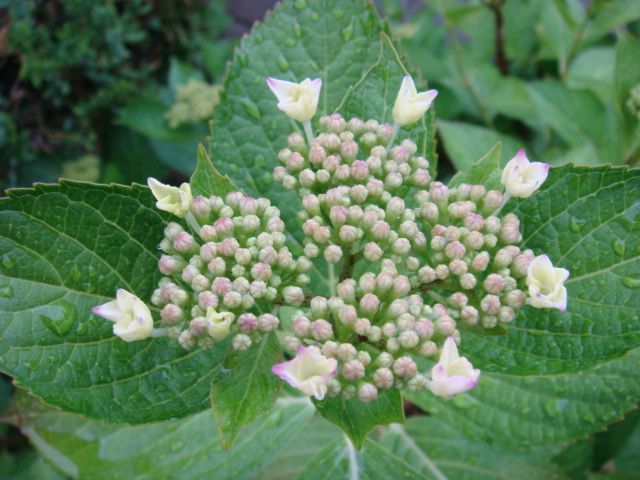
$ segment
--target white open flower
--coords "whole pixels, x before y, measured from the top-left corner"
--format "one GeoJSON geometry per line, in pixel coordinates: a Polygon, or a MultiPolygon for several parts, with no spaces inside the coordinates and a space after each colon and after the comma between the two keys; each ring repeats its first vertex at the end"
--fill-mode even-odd
{"type": "Polygon", "coordinates": [[[208,307],[206,312],[207,330],[208,334],[214,339],[219,341],[224,339],[229,335],[231,324],[233,320],[233,314],[230,312],[218,312],[212,307],[208,307]]]}
{"type": "Polygon", "coordinates": [[[118,289],[116,299],[102,305],[93,308],[92,312],[97,315],[114,322],[113,333],[125,341],[130,342],[145,339],[149,337],[153,328],[153,320],[149,309],[146,304],[136,296],[123,289],[118,289]]]}
{"type": "Polygon", "coordinates": [[[459,356],[455,340],[449,336],[445,341],[438,363],[431,369],[431,379],[429,383],[429,388],[433,394],[445,398],[449,398],[472,389],[477,386],[480,374],[480,370],[474,368],[467,358],[459,356]]]}
{"type": "Polygon", "coordinates": [[[394,104],[393,113],[393,118],[396,124],[403,126],[415,123],[422,118],[431,105],[438,93],[436,89],[418,93],[411,76],[405,76],[402,82],[394,104]]]}
{"type": "Polygon", "coordinates": [[[502,173],[501,183],[505,186],[507,193],[514,197],[526,198],[532,195],[542,184],[547,178],[550,165],[539,162],[530,162],[527,157],[524,149],[520,149],[517,153],[506,165],[502,173]]]}
{"type": "Polygon", "coordinates": [[[327,358],[314,349],[300,346],[296,356],[292,360],[277,364],[272,367],[272,372],[276,375],[307,396],[313,396],[318,400],[322,400],[326,394],[327,390],[327,381],[337,374],[337,359],[327,358]]]}
{"type": "Polygon", "coordinates": [[[164,184],[152,177],[148,179],[148,185],[157,201],[156,206],[157,208],[171,213],[179,217],[183,218],[189,211],[193,199],[189,183],[183,183],[179,188],[164,184]]]}
{"type": "Polygon", "coordinates": [[[530,303],[533,307],[540,308],[555,308],[565,312],[567,304],[567,291],[564,283],[569,276],[569,271],[562,268],[555,268],[547,255],[540,255],[533,259],[529,265],[528,269],[526,282],[529,288],[530,299],[530,303]]]}
{"type": "Polygon", "coordinates": [[[315,114],[317,109],[322,83],[322,78],[312,80],[308,78],[299,83],[290,82],[269,77],[267,80],[267,84],[278,100],[277,107],[291,118],[303,122],[309,121],[315,114]]]}

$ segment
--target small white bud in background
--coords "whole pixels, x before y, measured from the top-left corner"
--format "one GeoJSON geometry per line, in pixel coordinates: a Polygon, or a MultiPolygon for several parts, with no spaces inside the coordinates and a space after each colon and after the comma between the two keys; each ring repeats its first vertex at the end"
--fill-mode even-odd
{"type": "Polygon", "coordinates": [[[466,290],[470,290],[474,288],[476,285],[476,277],[470,273],[464,273],[460,278],[460,284],[462,288],[466,290]]]}
{"type": "Polygon", "coordinates": [[[486,194],[486,188],[482,185],[472,185],[469,191],[469,199],[474,202],[479,202],[486,194]]]}
{"type": "Polygon", "coordinates": [[[355,286],[356,288],[355,280],[351,279],[346,279],[338,284],[336,288],[337,293],[341,299],[342,299],[346,302],[355,302],[355,291],[356,293],[355,286]]]}
{"type": "Polygon", "coordinates": [[[171,241],[173,241],[173,240],[177,234],[183,231],[184,231],[181,225],[178,224],[174,222],[169,222],[165,228],[164,231],[164,236],[171,241]]]}

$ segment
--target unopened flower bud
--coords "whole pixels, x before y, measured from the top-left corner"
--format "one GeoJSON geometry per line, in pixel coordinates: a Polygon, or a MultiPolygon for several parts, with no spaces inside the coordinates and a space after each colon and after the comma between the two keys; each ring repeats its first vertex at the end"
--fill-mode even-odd
{"type": "Polygon", "coordinates": [[[489,263],[490,259],[488,252],[479,252],[473,259],[470,266],[473,271],[480,272],[485,271],[489,263]]]}
{"type": "Polygon", "coordinates": [[[428,340],[423,343],[420,347],[420,354],[425,357],[431,357],[435,356],[438,352],[438,348],[436,344],[432,341],[428,340]]]}
{"type": "Polygon", "coordinates": [[[353,326],[354,330],[358,335],[365,336],[369,334],[371,327],[371,323],[369,319],[365,318],[358,318],[353,326]]]}
{"type": "Polygon", "coordinates": [[[484,286],[485,290],[489,293],[495,294],[499,294],[502,290],[504,286],[504,281],[502,276],[497,274],[491,273],[493,274],[488,275],[484,282],[484,286]]]}
{"type": "Polygon", "coordinates": [[[505,297],[507,305],[511,306],[513,308],[520,308],[525,305],[526,299],[526,295],[523,291],[519,290],[511,290],[505,297]]]}
{"type": "Polygon", "coordinates": [[[373,384],[369,383],[362,383],[358,388],[358,397],[362,402],[367,403],[373,401],[377,398],[378,394],[377,388],[373,384]]]}
{"type": "Polygon", "coordinates": [[[332,325],[327,321],[323,319],[319,319],[312,322],[310,327],[311,333],[314,338],[319,341],[324,341],[333,338],[333,332],[332,325]]]}
{"type": "Polygon", "coordinates": [[[495,234],[499,232],[501,227],[501,222],[499,218],[495,216],[489,216],[484,221],[484,232],[489,233],[495,234]]]}
{"type": "Polygon", "coordinates": [[[251,346],[252,342],[250,337],[245,334],[237,334],[232,341],[232,349],[239,352],[248,350],[251,346]]]}
{"type": "Polygon", "coordinates": [[[364,365],[360,361],[356,360],[349,360],[343,367],[342,374],[345,379],[349,381],[357,380],[364,377],[365,369],[364,365]]]}
{"type": "Polygon", "coordinates": [[[495,295],[489,295],[485,296],[481,301],[480,305],[483,312],[493,315],[496,315],[499,311],[501,306],[499,297],[495,295]]]}
{"type": "Polygon", "coordinates": [[[324,254],[325,260],[329,263],[334,264],[339,262],[343,256],[343,252],[341,247],[337,245],[329,245],[325,250],[324,254]]]}
{"type": "Polygon", "coordinates": [[[182,231],[177,234],[174,238],[173,243],[173,247],[179,252],[184,253],[188,253],[194,250],[197,246],[193,236],[186,232],[182,231]]]}
{"type": "Polygon", "coordinates": [[[435,325],[438,332],[444,336],[448,336],[452,335],[455,330],[456,326],[455,320],[451,317],[447,315],[443,315],[436,320],[435,325]]]}
{"type": "Polygon", "coordinates": [[[258,327],[261,332],[269,332],[275,330],[279,324],[278,318],[270,314],[263,314],[258,317],[258,327]]]}
{"type": "Polygon", "coordinates": [[[442,280],[446,279],[449,275],[449,270],[447,265],[441,264],[442,265],[437,265],[435,269],[436,277],[441,280],[442,280]]]}
{"type": "Polygon", "coordinates": [[[166,305],[161,309],[160,314],[162,321],[167,325],[173,325],[181,321],[184,317],[184,313],[181,307],[177,305],[171,303],[166,305]]]}
{"type": "Polygon", "coordinates": [[[399,358],[394,362],[393,367],[393,372],[398,376],[402,378],[408,379],[414,376],[417,371],[417,367],[415,363],[409,356],[404,356],[399,358]]]}
{"type": "Polygon", "coordinates": [[[372,380],[375,386],[380,389],[384,389],[391,388],[394,383],[394,377],[392,372],[389,368],[383,367],[378,369],[374,372],[372,380]]]}
{"type": "Polygon", "coordinates": [[[495,328],[498,322],[498,320],[496,316],[490,315],[485,315],[487,316],[483,316],[481,322],[483,327],[488,329],[495,328]]]}

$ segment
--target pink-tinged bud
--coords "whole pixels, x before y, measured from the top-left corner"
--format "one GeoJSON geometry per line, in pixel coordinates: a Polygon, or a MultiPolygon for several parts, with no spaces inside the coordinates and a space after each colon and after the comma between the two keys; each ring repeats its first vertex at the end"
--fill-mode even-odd
{"type": "Polygon", "coordinates": [[[365,371],[364,365],[360,361],[356,360],[349,360],[343,367],[342,374],[345,379],[349,381],[357,380],[364,377],[365,371]]]}
{"type": "Polygon", "coordinates": [[[436,266],[435,271],[437,279],[442,280],[448,278],[449,274],[449,270],[447,265],[441,264],[436,266]]]}
{"type": "Polygon", "coordinates": [[[272,176],[276,182],[283,182],[283,181],[286,175],[287,177],[288,172],[287,172],[286,168],[285,168],[281,166],[278,166],[274,168],[272,176]]]}
{"type": "Polygon", "coordinates": [[[251,296],[257,299],[262,298],[266,293],[267,287],[265,281],[256,280],[258,281],[253,281],[250,285],[249,292],[251,296]]]}
{"type": "Polygon", "coordinates": [[[343,256],[343,252],[341,248],[337,245],[330,245],[325,249],[324,254],[325,260],[329,263],[334,264],[339,262],[343,256]]]}
{"type": "Polygon", "coordinates": [[[243,294],[249,292],[250,290],[250,283],[246,278],[242,277],[237,277],[233,282],[233,288],[237,291],[243,294]]]}
{"type": "Polygon", "coordinates": [[[407,255],[411,249],[411,245],[408,239],[404,238],[399,238],[393,242],[392,247],[392,253],[399,255],[407,255]]]}
{"type": "Polygon", "coordinates": [[[505,298],[508,305],[514,308],[521,308],[526,302],[526,295],[524,291],[518,290],[512,290],[507,294],[505,298]]]}
{"type": "Polygon", "coordinates": [[[299,337],[303,338],[310,334],[311,323],[307,317],[303,316],[296,316],[292,321],[293,332],[299,337]]]}
{"type": "Polygon", "coordinates": [[[337,285],[336,289],[338,296],[346,302],[351,302],[355,301],[355,280],[351,279],[346,279],[337,285]]]}
{"type": "Polygon", "coordinates": [[[334,226],[340,226],[345,224],[347,220],[348,216],[348,209],[345,207],[340,205],[336,205],[331,207],[329,215],[331,221],[334,226]]]}
{"type": "Polygon", "coordinates": [[[201,336],[208,332],[207,331],[208,324],[207,319],[203,316],[198,316],[189,322],[189,333],[195,336],[201,336]]]}
{"type": "Polygon", "coordinates": [[[407,162],[410,158],[410,152],[405,148],[401,146],[396,146],[391,149],[391,157],[393,161],[398,162],[407,162]]]}
{"type": "Polygon", "coordinates": [[[484,287],[487,292],[493,294],[499,294],[503,290],[504,284],[503,276],[493,273],[488,275],[484,282],[484,287]]]}
{"type": "Polygon", "coordinates": [[[337,348],[336,352],[336,356],[343,362],[347,362],[351,360],[356,359],[357,354],[357,350],[352,344],[348,343],[341,343],[337,348]]]}
{"type": "Polygon", "coordinates": [[[299,183],[302,187],[309,188],[313,187],[315,183],[315,173],[310,169],[304,169],[299,175],[298,179],[299,183]]]}
{"type": "Polygon", "coordinates": [[[308,236],[313,236],[318,228],[320,228],[319,224],[316,220],[312,219],[308,219],[310,220],[305,221],[302,227],[303,233],[308,236]]]}
{"type": "Polygon", "coordinates": [[[173,325],[181,321],[184,317],[184,313],[181,307],[177,305],[171,303],[166,305],[161,309],[160,314],[162,320],[164,324],[169,325],[173,325]]]}
{"type": "Polygon", "coordinates": [[[464,218],[464,223],[465,227],[472,231],[481,231],[484,224],[484,220],[482,216],[478,214],[474,213],[470,213],[464,218]]]}
{"type": "Polygon", "coordinates": [[[173,243],[173,247],[179,252],[184,253],[188,253],[192,251],[198,247],[192,235],[188,233],[183,231],[178,233],[174,238],[173,243]]]}
{"type": "Polygon", "coordinates": [[[382,170],[382,166],[383,164],[381,158],[377,156],[372,153],[372,154],[366,161],[368,168],[370,173],[377,175],[381,174],[382,170]]]}
{"type": "Polygon", "coordinates": [[[295,151],[299,151],[305,148],[305,143],[304,139],[299,133],[296,132],[292,133],[288,136],[288,143],[290,148],[295,151]]]}
{"type": "Polygon", "coordinates": [[[241,265],[248,265],[251,261],[252,257],[249,249],[243,248],[238,248],[235,252],[234,257],[237,262],[241,265]]]}
{"type": "Polygon", "coordinates": [[[210,307],[214,308],[218,308],[218,296],[211,291],[207,290],[202,292],[198,294],[198,305],[205,311],[210,307]]]}
{"type": "Polygon", "coordinates": [[[386,240],[389,236],[391,230],[389,224],[383,220],[379,220],[373,225],[371,229],[371,233],[374,239],[378,241],[386,240]]]}
{"type": "Polygon", "coordinates": [[[400,187],[403,183],[403,178],[401,174],[396,172],[391,172],[385,177],[384,184],[389,190],[392,190],[400,187]]]}
{"type": "Polygon", "coordinates": [[[394,277],[392,274],[382,271],[376,278],[376,287],[378,291],[382,294],[384,294],[392,288],[394,284],[394,277]]]}
{"type": "Polygon", "coordinates": [[[397,197],[392,197],[389,201],[386,206],[386,211],[387,215],[391,216],[391,218],[397,218],[405,212],[405,202],[401,198],[397,197]]]}
{"type": "Polygon", "coordinates": [[[329,116],[326,122],[326,128],[329,132],[338,133],[344,130],[346,126],[346,122],[342,116],[338,113],[334,113],[329,116]]]}
{"type": "Polygon", "coordinates": [[[435,356],[438,352],[438,348],[436,344],[432,341],[429,340],[421,344],[420,349],[419,351],[421,356],[427,357],[431,357],[435,356]]]}
{"type": "Polygon", "coordinates": [[[244,194],[242,192],[238,191],[228,193],[225,200],[228,206],[235,210],[239,209],[239,207],[240,201],[244,198],[244,194]]]}
{"type": "Polygon", "coordinates": [[[270,265],[274,265],[277,261],[278,255],[277,251],[271,246],[268,246],[263,248],[259,251],[258,256],[259,261],[270,265]]]}
{"type": "Polygon", "coordinates": [[[320,184],[325,184],[329,182],[331,178],[331,174],[327,170],[323,169],[316,171],[316,181],[320,184]]]}
{"type": "Polygon", "coordinates": [[[535,257],[531,251],[527,251],[522,254],[516,256],[511,267],[511,271],[515,276],[520,277],[527,275],[528,270],[529,266],[535,257]]]}
{"type": "Polygon", "coordinates": [[[394,279],[393,284],[393,294],[397,297],[401,297],[407,295],[411,289],[411,285],[409,280],[406,276],[400,275],[394,279]]]}
{"type": "Polygon", "coordinates": [[[480,307],[483,312],[493,315],[495,315],[499,312],[501,305],[499,296],[489,294],[485,296],[481,301],[480,307]]]}
{"type": "Polygon", "coordinates": [[[178,224],[174,222],[169,222],[165,228],[164,231],[164,237],[168,239],[169,241],[173,241],[173,240],[177,234],[183,231],[184,231],[181,225],[178,224]]]}
{"type": "Polygon", "coordinates": [[[446,246],[447,244],[447,240],[442,236],[433,236],[430,243],[431,249],[435,251],[439,251],[443,250],[446,246]]]}
{"type": "Polygon", "coordinates": [[[232,237],[228,237],[218,244],[218,254],[227,257],[233,257],[235,253],[239,248],[239,244],[238,240],[232,237]]]}
{"type": "Polygon", "coordinates": [[[317,245],[312,243],[307,243],[309,244],[305,245],[303,253],[304,253],[305,257],[310,258],[310,259],[315,258],[319,255],[320,251],[319,247],[317,245]]]}
{"type": "Polygon", "coordinates": [[[309,159],[311,163],[317,167],[321,165],[327,157],[327,154],[325,150],[322,146],[315,144],[310,150],[309,155],[309,159]]]}
{"type": "Polygon", "coordinates": [[[234,228],[232,219],[228,217],[222,217],[214,222],[213,226],[220,237],[225,237],[232,234],[234,228]]]}
{"type": "Polygon", "coordinates": [[[461,276],[466,273],[467,273],[467,263],[464,261],[460,259],[453,259],[449,264],[449,271],[453,274],[457,276],[461,276]]]}
{"type": "Polygon", "coordinates": [[[189,330],[184,330],[179,334],[178,339],[179,344],[183,349],[188,350],[192,349],[196,344],[196,339],[189,330]]]}
{"type": "Polygon", "coordinates": [[[418,335],[415,331],[411,330],[406,330],[401,333],[398,338],[399,344],[404,348],[411,349],[416,347],[419,343],[419,339],[418,335]]]}
{"type": "Polygon", "coordinates": [[[412,178],[414,185],[420,187],[424,187],[428,186],[431,180],[430,173],[425,169],[417,169],[414,173],[412,178]]]}
{"type": "Polygon", "coordinates": [[[472,306],[466,306],[461,310],[460,317],[465,323],[469,325],[473,325],[477,324],[479,316],[478,310],[472,306]]]}
{"type": "Polygon", "coordinates": [[[489,233],[495,234],[499,232],[501,228],[501,222],[499,218],[495,216],[489,216],[484,221],[484,232],[489,233]]]}
{"type": "Polygon", "coordinates": [[[209,203],[208,199],[202,196],[196,196],[193,200],[190,207],[193,214],[199,221],[204,222],[208,221],[211,213],[211,207],[209,203]]]}
{"type": "Polygon", "coordinates": [[[404,356],[399,358],[394,362],[393,367],[393,372],[398,376],[402,378],[408,379],[414,376],[417,371],[417,367],[415,363],[409,356],[404,356]]]}
{"type": "Polygon", "coordinates": [[[502,227],[501,233],[500,234],[503,241],[507,243],[517,243],[521,241],[522,237],[519,228],[519,223],[512,222],[514,223],[505,223],[502,227]]]}
{"type": "Polygon", "coordinates": [[[257,280],[268,281],[272,276],[272,271],[271,266],[265,263],[257,262],[251,269],[251,274],[253,278],[257,280]]]}
{"type": "Polygon", "coordinates": [[[377,388],[373,384],[367,383],[362,383],[358,388],[357,392],[359,400],[364,403],[368,403],[373,401],[377,399],[378,393],[377,388]]]}
{"type": "Polygon", "coordinates": [[[427,284],[435,281],[436,277],[436,273],[434,269],[428,266],[423,266],[418,271],[418,278],[421,284],[427,284]]]}
{"type": "Polygon", "coordinates": [[[434,326],[432,322],[426,318],[419,318],[415,323],[414,329],[418,336],[422,339],[429,339],[433,336],[434,330],[434,326]]]}
{"type": "Polygon", "coordinates": [[[344,305],[339,308],[338,313],[338,317],[344,325],[352,325],[356,322],[357,318],[357,312],[354,306],[350,305],[344,305]]]}
{"type": "Polygon", "coordinates": [[[412,220],[406,220],[401,223],[398,231],[400,235],[409,239],[415,237],[419,232],[417,224],[412,220]]]}
{"type": "Polygon", "coordinates": [[[447,244],[445,248],[445,253],[447,257],[452,259],[457,258],[461,258],[465,256],[466,250],[464,246],[460,241],[454,241],[447,244]]]}
{"type": "Polygon", "coordinates": [[[310,328],[313,338],[319,341],[325,341],[333,338],[333,332],[332,325],[327,321],[323,319],[319,319],[312,322],[310,328]]]}
{"type": "Polygon", "coordinates": [[[273,232],[284,232],[285,228],[285,225],[281,218],[275,217],[273,217],[268,220],[266,228],[268,232],[272,233],[273,232]]]}
{"type": "Polygon", "coordinates": [[[502,323],[508,323],[512,322],[515,318],[516,314],[513,308],[508,306],[502,306],[498,314],[498,320],[502,323]]]}
{"type": "Polygon", "coordinates": [[[381,196],[384,191],[384,183],[377,179],[370,179],[366,186],[370,197],[377,198],[381,196]]]}
{"type": "Polygon", "coordinates": [[[329,227],[325,226],[319,226],[313,233],[313,238],[315,242],[320,243],[325,243],[329,241],[331,234],[329,227]]]}
{"type": "Polygon", "coordinates": [[[278,318],[270,314],[263,314],[258,317],[258,328],[260,331],[266,333],[275,330],[279,324],[278,318]]]}
{"type": "MultiPolygon", "coordinates": [[[[226,264],[223,258],[219,257],[215,257],[212,261],[208,263],[207,268],[209,272],[216,276],[223,275],[226,270],[226,264]]],[[[188,281],[184,276],[184,270],[183,272],[183,280],[188,281]]]]}
{"type": "Polygon", "coordinates": [[[456,323],[454,319],[448,315],[443,315],[436,320],[435,325],[436,328],[439,333],[444,336],[449,336],[453,334],[456,328],[456,323]]]}
{"type": "Polygon", "coordinates": [[[341,160],[339,156],[335,155],[330,155],[323,161],[322,166],[325,170],[331,173],[335,173],[341,164],[341,160]]]}
{"type": "Polygon", "coordinates": [[[489,212],[493,211],[502,206],[504,200],[502,192],[498,190],[489,190],[486,194],[483,200],[483,207],[489,212]]]}
{"type": "Polygon", "coordinates": [[[368,167],[365,161],[357,160],[352,163],[350,172],[353,179],[357,181],[362,181],[368,178],[369,174],[368,167]]]}
{"type": "Polygon", "coordinates": [[[407,313],[409,309],[409,305],[407,301],[403,299],[396,299],[389,305],[388,314],[393,317],[399,317],[407,313]]]}
{"type": "Polygon", "coordinates": [[[487,248],[492,248],[496,246],[498,240],[496,236],[492,234],[488,234],[484,235],[484,246],[489,247],[487,248]]]}
{"type": "Polygon", "coordinates": [[[352,140],[343,142],[340,148],[340,152],[342,157],[347,160],[352,160],[356,158],[358,151],[358,145],[355,141],[352,140]]]}
{"type": "Polygon", "coordinates": [[[350,244],[356,241],[359,237],[358,229],[350,225],[343,225],[340,229],[339,233],[339,237],[342,242],[346,244],[350,244]]]}
{"type": "Polygon", "coordinates": [[[356,185],[351,188],[349,194],[352,200],[357,203],[363,203],[367,199],[368,195],[368,191],[364,185],[356,185]]]}
{"type": "Polygon", "coordinates": [[[244,313],[239,316],[237,321],[239,330],[244,333],[252,333],[258,329],[258,319],[254,314],[250,313],[244,313]]]}
{"type": "Polygon", "coordinates": [[[283,293],[284,300],[286,304],[297,306],[301,305],[304,301],[304,293],[300,287],[289,286],[284,288],[283,293]]]}
{"type": "Polygon", "coordinates": [[[371,155],[379,158],[380,159],[386,159],[387,155],[387,150],[384,146],[380,145],[378,145],[372,148],[370,153],[371,155]]]}
{"type": "Polygon", "coordinates": [[[212,242],[208,242],[201,246],[200,251],[200,256],[204,262],[209,262],[217,257],[217,245],[212,242]]]}
{"type": "Polygon", "coordinates": [[[370,316],[374,315],[378,310],[380,303],[379,298],[375,295],[371,293],[367,293],[360,299],[360,308],[363,314],[370,316]]]}
{"type": "Polygon", "coordinates": [[[278,254],[277,265],[287,270],[291,269],[295,265],[295,261],[293,260],[293,256],[289,250],[285,249],[281,249],[278,254]]]}
{"type": "Polygon", "coordinates": [[[513,259],[513,258],[508,248],[502,248],[495,254],[493,262],[495,266],[499,268],[503,268],[509,266],[513,259]]]}
{"type": "Polygon", "coordinates": [[[460,284],[462,288],[466,290],[470,290],[474,288],[476,285],[476,280],[475,276],[469,273],[464,273],[460,278],[460,284]]]}
{"type": "Polygon", "coordinates": [[[384,389],[391,388],[394,383],[394,378],[393,374],[389,368],[384,367],[382,368],[378,368],[374,373],[372,380],[376,387],[380,389],[384,389]]]}
{"type": "Polygon", "coordinates": [[[240,307],[242,303],[242,295],[238,292],[234,291],[230,291],[223,296],[222,302],[225,307],[232,309],[240,307]]]}
{"type": "Polygon", "coordinates": [[[192,265],[187,265],[182,272],[181,277],[185,282],[190,283],[196,275],[198,275],[200,272],[197,267],[196,267],[192,265]]]}
{"type": "Polygon", "coordinates": [[[381,143],[386,144],[390,142],[393,136],[394,132],[393,126],[389,124],[383,124],[378,127],[377,131],[378,141],[381,143]]]}
{"type": "Polygon", "coordinates": [[[363,215],[362,222],[364,227],[369,229],[373,227],[374,224],[378,221],[380,217],[380,213],[376,210],[372,209],[368,209],[363,215]]]}
{"type": "Polygon", "coordinates": [[[431,184],[429,192],[431,200],[436,203],[443,203],[448,200],[449,192],[447,186],[439,182],[435,182],[431,184]]]}
{"type": "Polygon", "coordinates": [[[326,316],[328,312],[328,303],[325,297],[316,296],[311,299],[310,306],[312,315],[316,318],[321,318],[326,316]]]}
{"type": "Polygon", "coordinates": [[[459,309],[460,309],[467,305],[468,301],[468,298],[464,293],[460,292],[454,292],[449,298],[450,301],[453,306],[459,309]]]}
{"type": "Polygon", "coordinates": [[[357,334],[362,336],[366,336],[369,334],[371,327],[371,322],[366,318],[358,318],[354,324],[353,326],[354,330],[357,334]]]}
{"type": "Polygon", "coordinates": [[[185,260],[180,257],[163,255],[160,259],[158,263],[158,268],[161,273],[165,275],[173,275],[181,271],[188,264],[185,260]]]}
{"type": "Polygon", "coordinates": [[[192,288],[197,292],[201,292],[205,290],[208,290],[210,286],[210,282],[208,278],[201,274],[197,274],[193,279],[191,283],[192,288]]]}
{"type": "Polygon", "coordinates": [[[213,226],[209,225],[204,225],[200,230],[199,235],[201,239],[207,242],[213,242],[217,240],[218,239],[218,235],[216,230],[213,226]]]}
{"type": "Polygon", "coordinates": [[[470,266],[473,271],[480,272],[485,271],[490,261],[490,257],[488,253],[483,251],[477,254],[473,259],[470,266]]]}
{"type": "Polygon", "coordinates": [[[222,296],[229,292],[233,289],[233,284],[228,278],[224,277],[218,277],[213,280],[211,287],[212,292],[218,295],[222,296]]]}
{"type": "Polygon", "coordinates": [[[351,118],[347,124],[347,128],[356,135],[361,133],[363,131],[364,127],[364,123],[361,119],[357,118],[351,118]]]}
{"type": "Polygon", "coordinates": [[[286,161],[286,168],[290,173],[294,173],[300,171],[304,167],[305,161],[304,157],[298,152],[293,152],[286,161]]]}
{"type": "Polygon", "coordinates": [[[471,250],[478,250],[482,248],[484,244],[484,235],[478,231],[473,231],[468,234],[464,240],[465,245],[471,250]]]}
{"type": "Polygon", "coordinates": [[[469,197],[471,201],[476,202],[480,201],[486,194],[486,189],[484,186],[480,185],[473,185],[470,190],[469,193],[469,197]]]}

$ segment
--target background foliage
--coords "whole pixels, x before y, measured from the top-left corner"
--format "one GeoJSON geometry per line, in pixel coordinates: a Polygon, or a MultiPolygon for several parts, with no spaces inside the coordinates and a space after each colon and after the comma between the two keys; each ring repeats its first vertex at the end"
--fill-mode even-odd
{"type": "MultiPolygon", "coordinates": [[[[538,195],[506,205],[525,218],[524,244],[547,253],[573,273],[568,283],[570,311],[550,314],[529,309],[499,337],[465,332],[464,353],[484,371],[480,387],[447,403],[425,394],[411,396],[403,411],[399,398],[384,398],[364,409],[348,402],[322,402],[317,416],[308,401],[286,394],[272,408],[279,385],[268,369],[280,352],[269,336],[244,356],[225,358],[226,350],[184,352],[165,338],[129,345],[113,337],[107,324],[88,315],[91,307],[108,299],[116,286],[125,286],[145,298],[156,281],[156,244],[166,220],[145,188],[91,185],[70,181],[11,192],[0,204],[0,367],[14,377],[19,390],[0,382],[2,452],[0,471],[7,478],[163,478],[410,478],[634,478],[638,471],[640,385],[636,374],[640,344],[640,217],[640,176],[623,166],[563,167],[554,170],[538,195]],[[321,416],[341,426],[361,449],[321,416]],[[408,422],[381,428],[375,426],[401,420],[406,413],[408,422]],[[207,408],[212,400],[216,422],[207,408]]],[[[632,89],[640,80],[637,56],[640,10],[635,1],[542,0],[475,1],[379,2],[377,8],[392,20],[380,21],[373,7],[360,1],[288,0],[269,15],[237,49],[211,124],[210,155],[200,148],[192,182],[197,193],[221,193],[230,187],[211,162],[245,191],[268,196],[281,207],[294,204],[268,180],[277,152],[294,125],[278,112],[263,80],[268,74],[290,79],[319,75],[325,80],[320,110],[383,119],[388,113],[400,78],[412,67],[440,91],[434,115],[400,135],[414,137],[440,178],[487,179],[524,144],[533,158],[556,163],[635,165],[638,160],[639,125],[632,89]],[[376,101],[371,92],[392,92],[376,101]]],[[[196,163],[196,146],[209,132],[202,117],[173,128],[166,112],[184,99],[189,81],[218,82],[232,40],[221,39],[224,3],[189,2],[189,8],[168,7],[166,2],[110,2],[107,6],[67,0],[48,8],[37,2],[13,2],[0,14],[9,19],[2,56],[2,101],[9,105],[0,142],[6,184],[18,185],[56,177],[73,158],[67,177],[128,183],[152,175],[175,181],[188,177],[196,163]],[[58,128],[77,135],[81,142],[65,137],[47,151],[36,141],[58,128]],[[86,60],[78,77],[78,58],[86,60]]],[[[325,274],[314,272],[320,289],[325,274]]]]}

